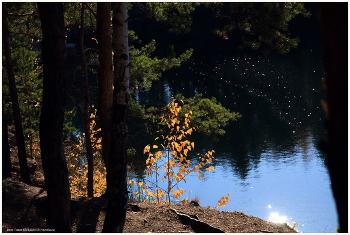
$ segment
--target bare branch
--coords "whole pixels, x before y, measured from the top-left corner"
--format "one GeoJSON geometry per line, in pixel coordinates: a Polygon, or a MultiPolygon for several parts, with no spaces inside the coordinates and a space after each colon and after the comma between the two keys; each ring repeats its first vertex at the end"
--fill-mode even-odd
{"type": "Polygon", "coordinates": [[[97,16],[97,15],[93,10],[87,3],[83,2],[83,3],[94,16],[96,20],[97,16]]]}
{"type": "Polygon", "coordinates": [[[33,11],[31,13],[19,14],[12,13],[8,13],[8,16],[11,17],[18,17],[33,16],[38,17],[38,13],[37,13],[33,11]]]}

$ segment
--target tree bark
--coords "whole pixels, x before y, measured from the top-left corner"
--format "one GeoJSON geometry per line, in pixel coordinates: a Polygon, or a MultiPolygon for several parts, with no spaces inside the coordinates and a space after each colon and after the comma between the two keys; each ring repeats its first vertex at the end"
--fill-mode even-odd
{"type": "Polygon", "coordinates": [[[335,199],[338,213],[339,225],[341,232],[348,232],[348,112],[347,114],[348,106],[348,3],[320,3],[320,18],[322,33],[324,65],[325,71],[325,85],[327,98],[326,117],[326,128],[328,135],[327,164],[332,184],[333,195],[335,199]]]}
{"type": "Polygon", "coordinates": [[[10,149],[8,139],[8,131],[5,114],[4,110],[4,106],[3,104],[2,111],[2,178],[3,180],[7,178],[11,177],[11,166],[10,153],[10,149]]]}
{"type": "Polygon", "coordinates": [[[82,4],[81,9],[81,24],[80,43],[81,65],[82,71],[83,69],[83,74],[85,86],[84,93],[85,98],[84,117],[85,144],[87,160],[88,162],[88,182],[87,187],[88,197],[93,197],[93,169],[94,171],[93,162],[93,155],[92,151],[90,123],[90,104],[89,89],[88,74],[86,60],[85,56],[84,41],[84,8],[85,4],[82,4]]]}
{"type": "Polygon", "coordinates": [[[42,44],[43,66],[43,97],[39,129],[40,135],[40,140],[41,154],[47,192],[48,207],[47,208],[47,228],[55,229],[55,232],[71,232],[70,213],[70,193],[66,160],[64,154],[62,141],[64,116],[65,94],[65,44],[64,23],[63,8],[62,3],[38,3],[41,22],[43,39],[42,44]]]}
{"type": "Polygon", "coordinates": [[[18,102],[18,98],[13,67],[11,55],[10,42],[9,30],[8,25],[7,14],[6,3],[2,3],[3,8],[2,11],[3,40],[6,62],[6,68],[8,76],[9,84],[10,96],[12,104],[12,108],[14,120],[18,150],[18,155],[20,167],[21,178],[24,183],[31,184],[30,176],[27,161],[27,157],[24,137],[19,106],[18,102]]]}
{"type": "Polygon", "coordinates": [[[112,66],[112,46],[111,23],[111,3],[101,2],[97,2],[97,31],[98,37],[99,59],[98,84],[99,84],[99,113],[101,126],[102,138],[102,149],[103,157],[105,165],[107,169],[109,158],[111,145],[111,122],[113,99],[113,92],[112,87],[113,83],[112,66]]]}
{"type": "Polygon", "coordinates": [[[114,89],[113,94],[112,123],[111,149],[107,171],[108,204],[103,232],[122,232],[124,226],[127,208],[127,203],[128,197],[126,183],[126,168],[127,156],[128,118],[129,92],[129,61],[128,40],[127,17],[127,10],[126,3],[116,2],[118,3],[114,3],[113,14],[113,44],[114,54],[113,58],[114,64],[114,89]]]}

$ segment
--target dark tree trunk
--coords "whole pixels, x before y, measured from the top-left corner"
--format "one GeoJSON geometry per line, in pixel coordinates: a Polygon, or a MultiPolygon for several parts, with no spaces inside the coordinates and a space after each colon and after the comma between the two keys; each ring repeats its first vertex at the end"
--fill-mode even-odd
{"type": "Polygon", "coordinates": [[[43,39],[42,43],[43,65],[43,97],[39,129],[40,131],[40,142],[42,161],[44,172],[48,203],[47,214],[47,228],[55,229],[55,232],[71,232],[70,217],[70,193],[68,177],[68,172],[62,144],[62,137],[64,117],[65,93],[65,42],[64,27],[63,8],[62,3],[38,3],[41,22],[43,39]]]}
{"type": "Polygon", "coordinates": [[[113,98],[113,92],[112,87],[113,83],[112,70],[112,46],[111,23],[111,3],[99,2],[97,4],[97,32],[98,36],[99,58],[99,70],[98,74],[99,92],[99,113],[101,126],[102,138],[102,151],[106,169],[108,164],[110,152],[111,136],[111,122],[113,98]]]}
{"type": "Polygon", "coordinates": [[[339,224],[341,232],[348,232],[348,88],[348,3],[320,3],[320,19],[322,31],[325,75],[325,87],[327,98],[327,104],[325,109],[326,113],[326,128],[328,135],[327,164],[332,184],[332,188],[337,207],[339,224]]]}
{"type": "Polygon", "coordinates": [[[27,161],[27,156],[25,146],[24,136],[23,132],[21,119],[19,106],[16,86],[11,56],[10,43],[9,31],[8,27],[7,14],[6,4],[2,3],[3,8],[2,11],[3,40],[6,61],[6,68],[8,76],[9,83],[10,97],[11,98],[13,114],[16,133],[17,144],[18,148],[18,155],[20,167],[20,170],[22,181],[28,184],[31,184],[30,176],[27,161]]]}
{"type": "Polygon", "coordinates": [[[7,178],[11,177],[11,166],[10,153],[10,149],[8,139],[8,131],[5,114],[4,110],[4,106],[3,104],[2,111],[2,178],[3,180],[7,178]]]}
{"type": "Polygon", "coordinates": [[[127,12],[126,3],[116,2],[118,3],[114,3],[113,14],[113,24],[114,76],[113,106],[112,111],[112,123],[111,148],[107,173],[108,203],[103,232],[122,232],[124,226],[126,214],[128,196],[127,192],[126,179],[127,148],[128,126],[127,121],[128,123],[129,87],[129,62],[128,41],[127,18],[127,12]]]}
{"type": "Polygon", "coordinates": [[[83,71],[84,81],[85,85],[84,94],[85,98],[84,119],[85,142],[86,148],[86,153],[88,164],[88,186],[87,184],[88,197],[93,197],[93,169],[94,171],[93,162],[93,157],[90,130],[90,103],[89,90],[88,73],[85,55],[84,42],[84,8],[85,4],[82,4],[81,13],[81,22],[80,45],[80,52],[82,61],[81,62],[81,67],[83,71]]]}

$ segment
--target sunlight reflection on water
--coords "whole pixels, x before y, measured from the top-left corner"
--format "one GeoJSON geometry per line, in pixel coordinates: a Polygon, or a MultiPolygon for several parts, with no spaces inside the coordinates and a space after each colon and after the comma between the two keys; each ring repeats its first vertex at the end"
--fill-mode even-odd
{"type": "Polygon", "coordinates": [[[268,216],[269,221],[276,223],[287,223],[287,216],[278,215],[280,214],[277,212],[272,212],[269,216],[269,218],[268,216]]]}
{"type": "MultiPolygon", "coordinates": [[[[289,222],[287,216],[283,215],[280,215],[279,212],[274,211],[269,214],[268,220],[275,223],[287,223],[289,222]]],[[[268,208],[270,209],[273,207],[270,205],[268,205],[268,208]]]]}

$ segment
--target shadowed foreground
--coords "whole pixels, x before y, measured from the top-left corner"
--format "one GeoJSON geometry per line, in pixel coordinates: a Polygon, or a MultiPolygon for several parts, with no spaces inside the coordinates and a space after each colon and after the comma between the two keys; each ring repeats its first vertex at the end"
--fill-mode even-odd
{"type": "MultiPolygon", "coordinates": [[[[173,204],[169,206],[142,202],[130,202],[129,205],[124,230],[125,234],[135,232],[140,233],[157,232],[168,233],[191,232],[202,232],[255,233],[295,233],[296,231],[285,224],[278,224],[270,222],[251,216],[247,216],[240,212],[229,212],[219,211],[189,204],[183,205],[173,204]]],[[[46,222],[45,218],[46,198],[46,191],[39,187],[30,186],[21,182],[14,178],[3,180],[2,190],[3,194],[2,214],[3,212],[3,222],[2,232],[47,232],[51,230],[45,228],[46,222]]],[[[103,197],[96,198],[78,197],[73,197],[71,205],[72,217],[72,232],[102,232],[107,203],[107,198],[103,197]]]]}

